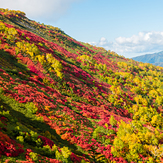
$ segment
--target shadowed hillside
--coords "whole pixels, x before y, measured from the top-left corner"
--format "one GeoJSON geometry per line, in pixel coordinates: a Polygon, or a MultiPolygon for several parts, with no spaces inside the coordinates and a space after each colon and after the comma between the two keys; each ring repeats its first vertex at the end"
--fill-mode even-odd
{"type": "Polygon", "coordinates": [[[127,59],[113,52],[81,42],[75,40],[56,27],[40,24],[27,18],[23,12],[19,11],[0,9],[0,145],[0,162],[19,162],[23,163],[27,162],[76,163],[111,163],[120,162],[125,163],[129,162],[150,163],[163,162],[163,119],[162,115],[163,95],[163,68],[146,63],[140,63],[131,59],[127,59]]]}

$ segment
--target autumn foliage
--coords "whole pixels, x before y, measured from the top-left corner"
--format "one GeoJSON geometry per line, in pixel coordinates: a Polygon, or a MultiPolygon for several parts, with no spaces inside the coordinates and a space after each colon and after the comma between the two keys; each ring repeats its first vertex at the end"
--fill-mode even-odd
{"type": "Polygon", "coordinates": [[[0,162],[26,162],[77,163],[92,162],[107,163],[124,162],[155,163],[163,161],[163,118],[162,114],[163,96],[163,68],[145,63],[141,63],[120,56],[114,52],[77,41],[66,34],[58,28],[48,25],[41,24],[28,19],[23,12],[5,9],[0,9],[0,162]]]}

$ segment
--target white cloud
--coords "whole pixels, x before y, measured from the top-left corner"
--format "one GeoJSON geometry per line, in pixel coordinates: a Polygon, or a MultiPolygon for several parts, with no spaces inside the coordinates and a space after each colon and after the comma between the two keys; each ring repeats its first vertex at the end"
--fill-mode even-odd
{"type": "Polygon", "coordinates": [[[99,42],[99,45],[103,46],[107,46],[108,44],[108,42],[106,38],[104,37],[102,37],[99,42]]]}
{"type": "Polygon", "coordinates": [[[28,17],[33,19],[41,17],[41,18],[46,19],[51,19],[55,20],[59,18],[62,14],[65,14],[68,9],[73,2],[81,1],[79,0],[0,0],[0,7],[3,8],[8,8],[11,10],[19,10],[25,12],[28,17]]]}
{"type": "Polygon", "coordinates": [[[132,57],[138,55],[146,54],[149,53],[158,52],[163,50],[163,32],[157,32],[153,31],[151,32],[139,32],[138,35],[134,35],[130,37],[120,37],[116,38],[114,42],[108,42],[106,38],[104,37],[102,37],[98,43],[94,44],[95,45],[104,47],[105,49],[114,51],[121,55],[123,55],[127,57],[132,57]]]}
{"type": "Polygon", "coordinates": [[[87,42],[90,44],[94,46],[98,45],[97,44],[96,42],[87,42]]]}

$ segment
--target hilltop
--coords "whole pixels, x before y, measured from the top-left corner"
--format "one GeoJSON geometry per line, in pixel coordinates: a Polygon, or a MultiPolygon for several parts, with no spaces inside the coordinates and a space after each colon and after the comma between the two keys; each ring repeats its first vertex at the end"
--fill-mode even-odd
{"type": "Polygon", "coordinates": [[[0,145],[0,162],[24,162],[79,163],[89,162],[93,163],[134,162],[144,163],[163,162],[163,119],[162,115],[163,95],[163,68],[147,63],[140,63],[131,59],[127,59],[113,52],[78,41],[68,35],[58,28],[49,25],[41,24],[27,18],[24,12],[4,9],[0,9],[0,145]]]}

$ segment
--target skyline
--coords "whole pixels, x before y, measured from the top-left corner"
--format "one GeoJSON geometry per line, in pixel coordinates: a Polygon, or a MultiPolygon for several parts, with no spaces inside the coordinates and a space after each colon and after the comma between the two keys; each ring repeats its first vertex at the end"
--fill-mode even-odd
{"type": "Polygon", "coordinates": [[[27,17],[38,22],[57,27],[64,31],[64,32],[78,41],[90,43],[90,44],[103,47],[108,50],[112,50],[119,54],[129,58],[137,56],[144,54],[148,54],[163,51],[163,23],[161,17],[163,13],[162,8],[163,2],[160,0],[151,1],[153,0],[133,1],[127,0],[123,1],[119,0],[114,1],[112,0],[103,0],[99,1],[95,0],[48,0],[14,0],[16,1],[8,0],[4,1],[0,0],[0,8],[8,8],[11,10],[20,10],[26,13],[27,17]]]}

